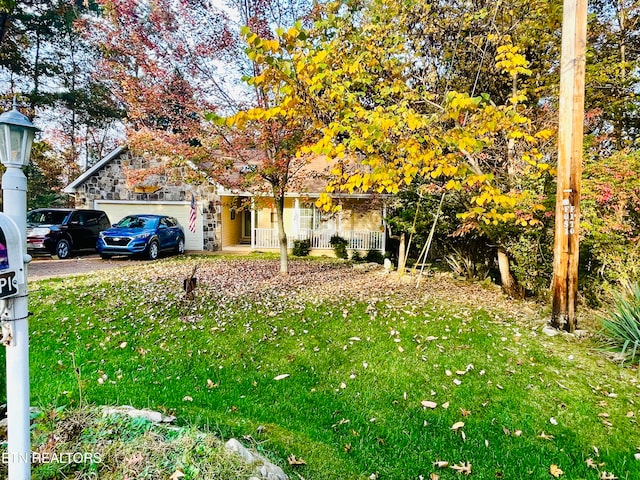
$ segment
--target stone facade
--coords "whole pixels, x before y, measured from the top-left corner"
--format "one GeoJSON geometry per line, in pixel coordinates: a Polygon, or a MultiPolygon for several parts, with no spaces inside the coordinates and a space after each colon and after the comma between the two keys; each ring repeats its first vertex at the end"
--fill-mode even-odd
{"type": "Polygon", "coordinates": [[[204,250],[212,251],[219,250],[221,244],[219,236],[221,224],[219,201],[217,187],[206,180],[202,181],[189,166],[173,166],[166,168],[161,161],[137,156],[124,148],[106,162],[99,162],[65,190],[75,195],[75,208],[93,208],[95,200],[166,202],[190,201],[192,191],[197,197],[203,213],[203,244],[204,250]],[[146,171],[153,172],[140,182],[133,174],[146,171]]]}

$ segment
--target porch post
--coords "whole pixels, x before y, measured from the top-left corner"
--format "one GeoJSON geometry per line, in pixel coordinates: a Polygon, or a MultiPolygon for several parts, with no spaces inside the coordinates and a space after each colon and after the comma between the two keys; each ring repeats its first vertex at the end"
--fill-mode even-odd
{"type": "Polygon", "coordinates": [[[383,201],[382,216],[382,228],[383,226],[382,234],[382,239],[381,243],[382,247],[381,250],[383,254],[385,253],[386,249],[386,233],[387,223],[386,225],[387,208],[386,201],[383,201]]]}
{"type": "Polygon", "coordinates": [[[294,219],[293,226],[295,230],[293,233],[295,239],[300,239],[301,222],[300,221],[300,205],[299,198],[296,197],[294,200],[294,219]]]}
{"type": "Polygon", "coordinates": [[[251,233],[250,231],[251,239],[251,246],[252,250],[255,249],[256,243],[255,239],[256,235],[256,228],[255,224],[256,222],[255,201],[253,196],[251,199],[251,233]]]}

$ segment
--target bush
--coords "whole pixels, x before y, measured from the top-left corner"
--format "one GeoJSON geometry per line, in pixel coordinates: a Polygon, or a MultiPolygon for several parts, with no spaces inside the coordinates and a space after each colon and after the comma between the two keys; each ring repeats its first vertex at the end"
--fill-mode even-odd
{"type": "Polygon", "coordinates": [[[368,262],[382,264],[384,263],[384,257],[383,253],[378,250],[369,250],[365,256],[365,260],[368,262]]]}
{"type": "Polygon", "coordinates": [[[356,250],[353,250],[351,254],[351,259],[352,261],[357,263],[365,261],[364,260],[364,259],[360,253],[356,250]]]}
{"type": "Polygon", "coordinates": [[[636,283],[627,285],[627,295],[618,295],[616,300],[614,310],[610,311],[609,318],[602,319],[603,329],[603,333],[611,349],[619,351],[623,361],[628,361],[633,364],[640,360],[640,286],[636,283]]]}
{"type": "Polygon", "coordinates": [[[310,252],[311,248],[311,243],[309,239],[303,240],[296,240],[293,242],[292,255],[300,257],[308,256],[310,252]]]}
{"type": "Polygon", "coordinates": [[[347,246],[349,242],[344,238],[337,235],[333,235],[330,239],[329,243],[332,247],[337,258],[344,259],[348,259],[347,246]]]}
{"type": "Polygon", "coordinates": [[[446,256],[445,259],[450,268],[457,276],[466,278],[468,280],[477,279],[483,281],[489,276],[489,267],[488,263],[474,262],[474,259],[469,252],[466,252],[452,247],[451,253],[446,256]]]}

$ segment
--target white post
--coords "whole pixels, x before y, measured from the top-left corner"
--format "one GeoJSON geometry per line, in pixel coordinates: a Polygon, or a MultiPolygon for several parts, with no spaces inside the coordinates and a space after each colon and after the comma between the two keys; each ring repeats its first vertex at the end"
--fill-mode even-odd
{"type": "MultiPolygon", "coordinates": [[[[25,253],[24,259],[25,267],[25,280],[23,284],[18,285],[18,296],[4,300],[7,311],[4,320],[11,330],[10,342],[6,346],[7,415],[8,419],[8,468],[9,480],[29,480],[31,475],[30,420],[29,350],[28,325],[27,272],[26,265],[30,259],[25,253]]],[[[23,251],[26,244],[26,202],[27,180],[21,168],[8,165],[2,177],[2,184],[4,213],[12,219],[19,228],[23,251]]]]}
{"type": "Polygon", "coordinates": [[[250,231],[251,239],[251,248],[253,251],[256,247],[256,238],[257,234],[256,227],[256,220],[255,201],[253,196],[251,199],[251,233],[250,231]]]}

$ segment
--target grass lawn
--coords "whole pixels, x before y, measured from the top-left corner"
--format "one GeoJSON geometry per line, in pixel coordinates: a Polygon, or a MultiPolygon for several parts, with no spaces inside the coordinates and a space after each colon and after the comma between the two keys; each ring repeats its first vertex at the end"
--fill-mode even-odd
{"type": "MultiPolygon", "coordinates": [[[[466,477],[480,479],[565,478],[569,479],[640,478],[640,384],[637,372],[610,362],[598,349],[597,338],[549,337],[541,333],[544,312],[534,304],[507,301],[496,288],[455,281],[445,274],[426,277],[419,287],[380,273],[359,273],[341,263],[317,260],[292,260],[290,278],[278,277],[278,260],[265,258],[181,257],[83,276],[39,281],[30,284],[32,403],[49,412],[60,406],[97,405],[131,405],[175,415],[180,423],[215,433],[224,440],[233,436],[254,447],[285,469],[291,479],[445,479],[466,477]],[[196,299],[185,299],[181,283],[198,264],[196,299]],[[286,459],[293,455],[307,464],[291,466],[286,459]]],[[[165,478],[188,461],[183,458],[157,476],[135,469],[130,477],[102,470],[100,478],[165,478]]],[[[62,474],[37,474],[33,478],[63,478],[62,474]]],[[[194,471],[185,478],[211,478],[194,471]]]]}

